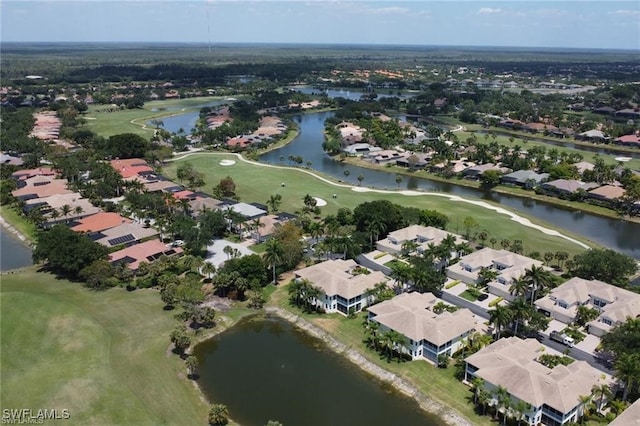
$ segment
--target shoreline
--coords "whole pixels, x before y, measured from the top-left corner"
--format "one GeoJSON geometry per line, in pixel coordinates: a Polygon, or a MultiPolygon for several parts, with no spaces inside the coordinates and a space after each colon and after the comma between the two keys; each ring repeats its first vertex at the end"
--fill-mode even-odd
{"type": "Polygon", "coordinates": [[[267,306],[264,310],[266,314],[272,314],[288,322],[308,334],[323,341],[328,349],[349,361],[366,373],[389,385],[402,394],[411,398],[427,413],[436,416],[449,425],[460,426],[473,426],[471,422],[451,408],[425,394],[406,380],[374,364],[358,351],[349,347],[321,328],[294,314],[277,307],[267,306]]]}
{"type": "Polygon", "coordinates": [[[10,234],[12,235],[27,247],[32,249],[35,243],[32,241],[16,228],[6,220],[2,214],[0,209],[0,226],[10,234]]]}
{"type": "MultiPolygon", "coordinates": [[[[523,199],[534,200],[539,201],[557,207],[570,210],[575,212],[586,211],[591,214],[610,219],[614,219],[632,223],[640,223],[640,217],[632,216],[621,217],[613,210],[601,207],[607,211],[598,211],[597,209],[585,208],[581,205],[573,205],[574,201],[565,200],[555,197],[541,195],[534,193],[525,195],[512,191],[506,185],[500,185],[489,189],[493,192],[523,199]]],[[[397,166],[391,167],[393,173],[409,177],[416,177],[463,187],[479,189],[479,185],[473,185],[475,181],[466,183],[458,180],[449,179],[440,177],[431,173],[426,173],[426,175],[416,176],[415,173],[408,172],[404,169],[399,170],[397,166]]],[[[355,166],[366,168],[366,169],[380,171],[387,168],[374,165],[366,161],[356,158],[348,157],[343,161],[334,156],[334,160],[355,166]]],[[[593,207],[600,207],[586,203],[582,203],[586,206],[593,207]]]]}
{"type": "Polygon", "coordinates": [[[239,153],[200,151],[186,154],[172,158],[166,161],[178,161],[193,155],[205,154],[206,155],[229,155],[236,156],[240,161],[257,166],[275,168],[294,170],[305,173],[330,185],[343,188],[349,189],[355,192],[373,192],[399,194],[405,196],[435,196],[448,198],[450,201],[462,202],[492,210],[499,214],[509,216],[511,220],[529,228],[536,229],[545,234],[559,237],[586,249],[592,248],[584,242],[570,236],[564,234],[555,229],[534,223],[531,219],[516,212],[504,208],[497,205],[493,205],[485,201],[469,199],[459,196],[445,193],[414,191],[409,190],[401,191],[380,189],[357,186],[349,184],[335,182],[330,179],[320,175],[316,172],[308,169],[268,164],[246,159],[239,153]]]}

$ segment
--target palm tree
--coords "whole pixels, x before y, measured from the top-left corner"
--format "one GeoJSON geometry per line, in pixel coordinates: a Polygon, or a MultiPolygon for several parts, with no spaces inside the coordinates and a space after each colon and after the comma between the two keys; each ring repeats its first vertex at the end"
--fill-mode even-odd
{"type": "Polygon", "coordinates": [[[509,393],[507,389],[500,385],[495,389],[494,395],[497,401],[497,407],[498,411],[501,407],[503,410],[503,424],[505,426],[508,413],[511,407],[511,399],[509,393]]]}
{"type": "Polygon", "coordinates": [[[207,279],[211,279],[213,275],[216,271],[216,266],[212,263],[204,261],[202,266],[200,270],[200,273],[206,277],[207,279]]]}
{"type": "Polygon", "coordinates": [[[371,248],[373,248],[374,236],[377,241],[380,234],[384,233],[386,230],[386,225],[383,221],[376,218],[370,221],[367,226],[367,231],[370,236],[370,240],[371,248]]]}
{"type": "Polygon", "coordinates": [[[411,278],[412,272],[412,267],[405,263],[400,261],[396,261],[390,265],[391,272],[390,275],[395,281],[396,284],[395,287],[396,294],[400,294],[404,290],[406,285],[411,278]]]}
{"type": "Polygon", "coordinates": [[[512,407],[516,414],[516,417],[518,422],[518,426],[520,425],[522,420],[526,413],[530,410],[531,406],[527,402],[520,400],[518,400],[512,407]]]}
{"type": "Polygon", "coordinates": [[[84,212],[84,208],[83,210],[82,206],[76,206],[74,209],[74,213],[79,216],[80,215],[84,212]]]}
{"type": "Polygon", "coordinates": [[[192,356],[188,356],[185,360],[185,364],[187,368],[188,372],[188,376],[191,378],[195,377],[197,374],[197,369],[199,365],[197,357],[190,355],[192,356]]]}
{"type": "Polygon", "coordinates": [[[561,251],[557,251],[554,256],[557,261],[558,259],[558,266],[561,270],[563,266],[563,262],[567,259],[568,259],[569,255],[567,252],[561,251]]]}
{"type": "Polygon", "coordinates": [[[509,290],[512,295],[516,295],[518,297],[526,298],[529,288],[529,282],[522,276],[513,280],[509,290]]]}
{"type": "Polygon", "coordinates": [[[272,267],[273,275],[273,284],[277,284],[276,275],[276,266],[281,263],[284,255],[284,250],[282,244],[278,239],[274,238],[270,238],[265,245],[265,250],[264,259],[267,264],[272,267]]]}
{"type": "Polygon", "coordinates": [[[513,302],[508,305],[508,307],[511,312],[514,323],[515,321],[514,334],[517,335],[518,331],[518,327],[520,323],[524,324],[528,320],[530,319],[533,314],[533,310],[532,306],[528,304],[526,300],[522,297],[517,297],[513,302]]]}
{"type": "Polygon", "coordinates": [[[227,407],[223,404],[215,404],[211,406],[208,415],[208,420],[210,425],[219,426],[228,424],[229,420],[229,412],[227,407]]]}
{"type": "Polygon", "coordinates": [[[594,397],[598,398],[597,407],[596,407],[598,411],[602,410],[604,403],[605,399],[610,401],[613,397],[613,393],[610,386],[606,383],[602,383],[592,387],[591,391],[594,397]]]}
{"type": "Polygon", "coordinates": [[[251,223],[251,227],[255,232],[255,237],[256,243],[260,242],[260,229],[265,227],[266,225],[265,224],[261,222],[260,217],[256,217],[251,223]]]}
{"type": "Polygon", "coordinates": [[[315,238],[317,244],[319,237],[323,235],[324,233],[324,228],[322,223],[320,222],[311,222],[308,228],[312,238],[315,238]]]}
{"type": "Polygon", "coordinates": [[[280,194],[276,194],[270,196],[266,203],[269,209],[271,214],[274,214],[278,212],[280,204],[281,204],[282,200],[282,196],[280,194]]]}
{"type": "Polygon", "coordinates": [[[490,324],[493,324],[497,332],[497,339],[501,338],[500,337],[501,331],[511,323],[513,316],[512,311],[508,307],[500,305],[496,305],[495,309],[489,310],[490,319],[489,320],[490,324]]]}
{"type": "Polygon", "coordinates": [[[491,395],[490,392],[483,388],[480,388],[478,392],[477,393],[477,397],[478,403],[482,405],[483,409],[483,415],[487,414],[486,413],[486,408],[491,399],[491,395]]]}
{"type": "Polygon", "coordinates": [[[182,258],[182,262],[184,266],[184,267],[188,268],[189,271],[198,270],[203,266],[203,261],[201,258],[191,255],[187,255],[182,258]]]}
{"type": "Polygon", "coordinates": [[[533,305],[536,299],[536,295],[540,292],[544,292],[544,291],[552,286],[553,282],[553,278],[549,271],[548,271],[541,266],[539,267],[534,264],[531,268],[525,271],[525,275],[524,277],[529,283],[531,287],[531,304],[533,305]]]}
{"type": "Polygon", "coordinates": [[[65,220],[67,219],[68,215],[72,212],[72,208],[70,205],[66,204],[60,208],[60,213],[64,216],[65,220]]]}
{"type": "Polygon", "coordinates": [[[581,424],[584,424],[584,421],[589,414],[589,403],[591,402],[592,396],[592,395],[588,394],[590,395],[579,395],[579,399],[582,406],[583,410],[581,418],[581,424]]]}
{"type": "Polygon", "coordinates": [[[619,356],[614,365],[615,376],[624,383],[623,401],[626,401],[630,392],[640,380],[640,353],[624,353],[619,356]]]}
{"type": "Polygon", "coordinates": [[[483,387],[485,382],[483,381],[485,380],[480,377],[474,377],[471,382],[473,391],[474,391],[474,403],[478,403],[478,396],[479,392],[483,387]]]}

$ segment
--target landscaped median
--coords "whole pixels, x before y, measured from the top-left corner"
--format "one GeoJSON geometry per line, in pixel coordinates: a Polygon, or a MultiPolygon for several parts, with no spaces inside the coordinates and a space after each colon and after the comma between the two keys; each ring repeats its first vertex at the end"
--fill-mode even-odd
{"type": "Polygon", "coordinates": [[[307,314],[289,304],[287,296],[287,285],[281,284],[272,297],[266,310],[291,322],[310,334],[323,340],[332,349],[377,378],[390,384],[400,391],[414,398],[425,410],[437,415],[450,424],[459,425],[491,425],[490,418],[477,415],[469,398],[471,394],[470,389],[454,377],[454,368],[440,369],[424,361],[411,361],[400,363],[395,362],[388,363],[366,347],[363,341],[365,337],[362,322],[362,314],[350,319],[339,314],[307,314]]]}

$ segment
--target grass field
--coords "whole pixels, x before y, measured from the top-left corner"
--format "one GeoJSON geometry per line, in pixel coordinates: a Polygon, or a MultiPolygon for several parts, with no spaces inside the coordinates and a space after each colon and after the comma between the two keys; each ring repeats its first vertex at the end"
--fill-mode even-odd
{"type": "Polygon", "coordinates": [[[196,98],[192,98],[146,102],[143,108],[137,109],[128,109],[111,112],[104,112],[108,107],[104,105],[90,105],[88,112],[82,116],[87,120],[83,128],[88,129],[103,137],[108,137],[116,134],[127,133],[134,133],[149,139],[153,134],[153,127],[144,127],[145,122],[155,118],[161,119],[161,118],[197,109],[198,106],[209,102],[224,99],[220,97],[200,97],[196,98]]]}
{"type": "MultiPolygon", "coordinates": [[[[449,231],[464,233],[463,222],[465,217],[473,216],[480,226],[477,230],[487,230],[491,236],[499,239],[521,239],[524,243],[525,252],[538,251],[542,253],[548,251],[566,251],[572,255],[584,251],[579,245],[558,237],[547,235],[538,230],[521,225],[491,210],[460,201],[452,201],[445,197],[424,195],[418,196],[408,196],[394,192],[387,194],[353,191],[350,186],[336,186],[325,180],[315,177],[306,170],[284,167],[275,168],[241,161],[235,155],[203,153],[192,155],[171,163],[164,168],[164,174],[175,179],[177,166],[187,161],[204,174],[206,185],[203,190],[210,193],[223,177],[230,176],[236,184],[236,191],[242,201],[266,203],[270,195],[278,194],[282,196],[281,211],[293,212],[304,207],[303,198],[306,194],[326,200],[328,204],[322,208],[322,214],[336,213],[339,207],[354,208],[361,203],[378,199],[385,199],[398,204],[425,209],[435,209],[448,215],[450,219],[449,231]],[[219,164],[222,159],[235,160],[236,164],[232,166],[223,166],[219,164]]],[[[531,220],[536,224],[540,221],[531,220]]],[[[571,235],[577,239],[581,238],[571,235]]]]}
{"type": "Polygon", "coordinates": [[[193,383],[187,380],[183,361],[169,352],[169,334],[176,324],[172,314],[164,311],[158,294],[152,290],[140,290],[133,292],[117,289],[94,293],[78,285],[31,269],[22,273],[3,275],[0,283],[1,331],[1,374],[0,405],[2,409],[68,409],[72,418],[50,423],[91,425],[133,424],[137,425],[206,424],[207,407],[193,383]]]}

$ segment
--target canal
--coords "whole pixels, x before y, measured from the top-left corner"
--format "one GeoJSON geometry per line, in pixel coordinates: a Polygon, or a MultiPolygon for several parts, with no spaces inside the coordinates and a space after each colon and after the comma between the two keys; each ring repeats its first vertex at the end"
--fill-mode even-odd
{"type": "Polygon", "coordinates": [[[443,421],[422,411],[415,401],[403,395],[352,365],[349,361],[327,349],[321,340],[311,337],[285,321],[274,317],[255,316],[245,319],[230,329],[196,346],[193,353],[199,360],[199,385],[210,402],[226,404],[233,420],[245,425],[264,425],[271,419],[286,425],[324,426],[331,424],[381,426],[392,425],[444,425],[443,421]]]}

